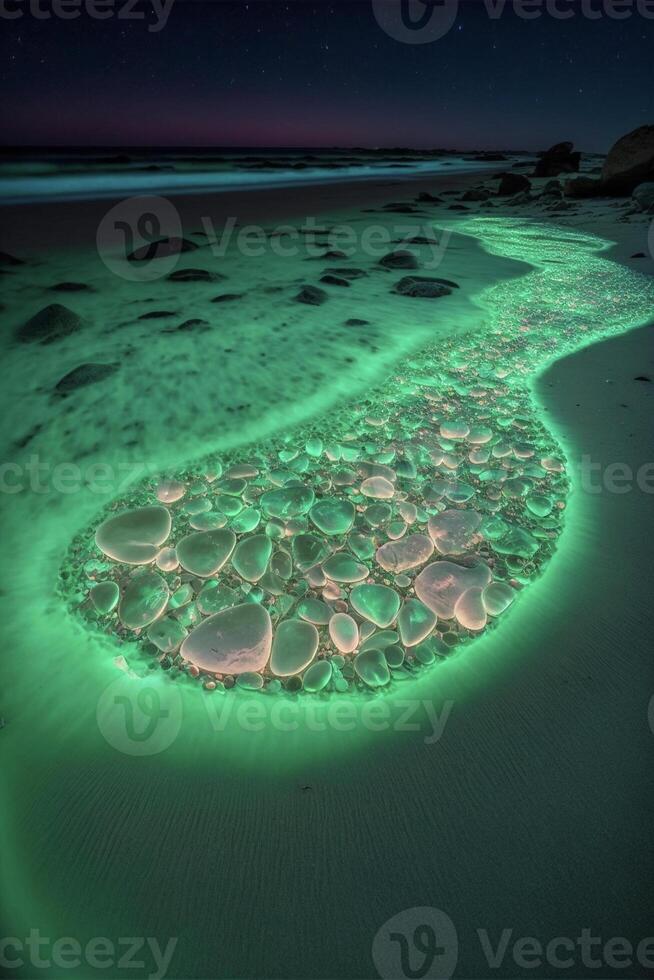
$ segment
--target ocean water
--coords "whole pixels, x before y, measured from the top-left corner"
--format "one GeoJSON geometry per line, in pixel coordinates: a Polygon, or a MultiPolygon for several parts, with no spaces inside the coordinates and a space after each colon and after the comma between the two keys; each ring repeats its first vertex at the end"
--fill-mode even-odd
{"type": "MultiPolygon", "coordinates": [[[[483,172],[489,169],[489,161],[452,154],[441,156],[400,155],[395,159],[354,153],[350,155],[332,154],[283,156],[278,153],[265,156],[250,157],[227,154],[220,158],[199,157],[185,159],[150,156],[142,160],[106,158],[98,161],[82,157],[48,159],[38,162],[0,162],[0,203],[24,204],[51,200],[66,201],[119,197],[130,195],[213,193],[313,185],[337,182],[350,182],[384,178],[436,177],[448,174],[483,172]]],[[[494,166],[510,166],[513,158],[494,166]]]]}

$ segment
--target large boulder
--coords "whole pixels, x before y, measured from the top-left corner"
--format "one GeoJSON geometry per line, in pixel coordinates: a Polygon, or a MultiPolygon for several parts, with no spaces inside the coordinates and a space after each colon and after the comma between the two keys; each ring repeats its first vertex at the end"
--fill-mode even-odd
{"type": "Polygon", "coordinates": [[[581,154],[573,151],[573,142],[566,141],[556,144],[541,154],[533,173],[533,177],[555,177],[562,173],[574,173],[579,171],[581,154]]]}
{"type": "Polygon", "coordinates": [[[644,125],[621,137],[610,150],[605,160],[602,172],[602,180],[610,194],[630,194],[637,185],[654,179],[654,125],[644,125]]]}

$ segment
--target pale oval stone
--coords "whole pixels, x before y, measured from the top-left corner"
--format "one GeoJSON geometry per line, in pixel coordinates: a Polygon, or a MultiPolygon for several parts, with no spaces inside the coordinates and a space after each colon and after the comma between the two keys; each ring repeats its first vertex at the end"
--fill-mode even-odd
{"type": "Polygon", "coordinates": [[[269,537],[265,535],[253,535],[253,536],[241,539],[233,552],[231,559],[232,566],[243,579],[250,582],[256,582],[264,575],[272,553],[272,543],[269,537]]]}
{"type": "Polygon", "coordinates": [[[387,542],[376,551],[376,560],[381,567],[388,571],[396,573],[419,566],[430,558],[434,550],[434,545],[431,539],[425,535],[419,534],[413,534],[394,541],[387,542]]]}
{"type": "Polygon", "coordinates": [[[493,582],[483,590],[482,599],[485,608],[489,615],[496,616],[505,611],[515,598],[515,590],[510,586],[503,582],[493,582]]]}
{"type": "Polygon", "coordinates": [[[144,628],[154,622],[163,612],[167,605],[169,597],[169,589],[164,579],[156,572],[149,570],[140,572],[131,579],[120,601],[118,612],[119,618],[122,624],[132,630],[144,628]]]}
{"type": "Polygon", "coordinates": [[[171,528],[171,518],[167,508],[155,505],[131,510],[107,519],[96,530],[95,541],[99,549],[107,556],[117,561],[129,564],[147,564],[154,561],[162,545],[169,536],[171,528]]]}
{"type": "Polygon", "coordinates": [[[464,627],[471,630],[476,631],[483,629],[487,621],[487,615],[482,598],[483,589],[478,587],[473,587],[466,590],[457,601],[454,608],[454,615],[458,622],[464,627]]]}
{"type": "Polygon", "coordinates": [[[329,623],[329,635],[335,647],[342,653],[348,654],[353,652],[359,644],[359,630],[356,622],[348,613],[337,613],[330,618],[329,623]]]}
{"type": "Polygon", "coordinates": [[[374,476],[363,481],[360,488],[362,494],[370,498],[385,499],[389,499],[393,497],[395,490],[393,484],[382,476],[374,476]]]}
{"type": "Polygon", "coordinates": [[[483,561],[471,567],[460,566],[445,560],[440,560],[426,567],[415,579],[414,586],[419,599],[442,619],[453,619],[455,605],[464,592],[473,587],[483,588],[491,582],[491,571],[483,561]]]}
{"type": "Polygon", "coordinates": [[[201,669],[222,674],[239,674],[249,671],[261,671],[266,665],[270,655],[272,640],[272,623],[267,610],[257,603],[247,602],[224,610],[209,617],[187,636],[181,647],[181,656],[201,669]]]}
{"type": "Polygon", "coordinates": [[[271,669],[274,674],[282,677],[294,675],[306,668],[314,659],[318,647],[319,639],[318,631],[315,626],[307,622],[299,620],[285,620],[277,627],[272,647],[271,662],[271,669]]]}
{"type": "Polygon", "coordinates": [[[234,550],[236,539],[234,532],[229,529],[223,528],[215,530],[196,532],[181,539],[177,545],[177,555],[180,563],[184,569],[200,577],[209,577],[219,571],[227,561],[234,550]]]}
{"type": "Polygon", "coordinates": [[[461,420],[454,420],[442,423],[440,427],[440,433],[443,438],[453,440],[461,440],[466,438],[470,432],[470,428],[468,424],[461,420]]]}
{"type": "Polygon", "coordinates": [[[156,558],[156,564],[159,569],[163,571],[171,571],[178,567],[179,563],[177,557],[176,549],[171,547],[161,549],[156,558]]]}
{"type": "Polygon", "coordinates": [[[419,600],[415,599],[408,599],[404,603],[398,617],[398,627],[402,643],[407,647],[415,646],[420,643],[431,633],[437,622],[437,615],[419,600]]]}
{"type": "Polygon", "coordinates": [[[159,481],[156,490],[157,499],[164,503],[172,503],[182,498],[186,492],[186,485],[179,481],[172,479],[159,481]]]}
{"type": "Polygon", "coordinates": [[[475,510],[459,510],[449,509],[429,518],[428,526],[429,534],[440,554],[461,554],[469,549],[477,529],[481,523],[481,517],[475,510]]]}
{"type": "Polygon", "coordinates": [[[350,597],[353,608],[362,616],[382,629],[388,627],[396,618],[400,605],[400,598],[394,590],[386,586],[374,584],[357,585],[352,591],[350,597]]]}

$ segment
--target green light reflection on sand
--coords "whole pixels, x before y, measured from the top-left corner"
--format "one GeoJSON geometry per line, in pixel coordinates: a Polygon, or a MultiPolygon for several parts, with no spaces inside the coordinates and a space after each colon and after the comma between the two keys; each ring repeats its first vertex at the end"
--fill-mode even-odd
{"type": "MultiPolygon", "coordinates": [[[[474,218],[455,225],[458,231],[478,239],[488,252],[530,263],[536,270],[521,278],[499,282],[478,299],[489,315],[481,338],[473,332],[449,338],[410,357],[396,368],[394,377],[359,404],[345,406],[282,438],[263,447],[249,447],[231,458],[221,457],[225,466],[255,459],[261,469],[289,466],[289,476],[304,480],[313,465],[320,486],[336,467],[389,464],[399,469],[416,464],[419,483],[397,482],[410,503],[416,503],[424,514],[410,530],[424,531],[427,516],[443,510],[476,507],[485,518],[482,540],[462,551],[492,564],[494,579],[526,586],[548,565],[561,524],[568,484],[555,459],[561,448],[544,426],[530,389],[533,378],[553,360],[590,343],[646,322],[654,302],[651,281],[597,255],[610,244],[590,235],[503,218],[474,218]],[[474,427],[487,425],[494,429],[493,459],[472,465],[456,456],[460,442],[434,437],[434,430],[462,419],[474,427]],[[293,461],[305,446],[321,440],[339,449],[329,468],[311,458],[293,473],[293,461]],[[538,518],[523,506],[524,483],[538,504],[549,494],[556,510],[538,518]],[[493,513],[509,519],[499,531],[493,526],[493,513]],[[510,456],[514,472],[507,482],[506,458],[510,456]],[[514,458],[530,460],[525,468],[515,465],[514,458]],[[428,482],[436,472],[438,488],[428,482]],[[456,472],[454,489],[449,473],[456,472]]],[[[481,644],[480,633],[467,628],[467,615],[457,613],[458,624],[440,623],[422,660],[413,659],[414,648],[407,648],[404,668],[392,671],[393,689],[400,698],[413,683],[435,657],[442,671],[444,662],[457,662],[448,643],[466,648],[481,644]]],[[[367,703],[371,698],[345,660],[345,667],[333,660],[333,682],[342,677],[344,690],[367,703]]],[[[83,597],[87,575],[79,558],[64,589],[74,605],[83,597]]],[[[373,563],[370,580],[412,596],[410,577],[429,564],[428,560],[412,571],[402,588],[373,563]]],[[[118,510],[155,502],[150,482],[120,500],[118,510]]],[[[268,601],[275,624],[295,611],[267,595],[267,587],[255,601],[268,601]]],[[[364,518],[385,508],[386,504],[352,496],[364,518]]],[[[132,661],[133,643],[118,650],[137,673],[147,676],[143,656],[132,661]]],[[[190,531],[180,503],[181,534],[190,531]]],[[[174,474],[189,483],[200,471],[174,474]]],[[[189,614],[184,623],[190,631],[199,621],[189,614]]],[[[75,543],[88,549],[89,531],[75,543]]],[[[305,522],[294,531],[317,531],[305,522]]],[[[348,590],[328,599],[348,600],[348,590]]],[[[337,652],[326,645],[324,655],[330,659],[337,652]]],[[[272,489],[265,481],[256,491],[272,489]]],[[[356,531],[371,530],[360,522],[356,531]]],[[[319,584],[311,594],[320,599],[319,584]]],[[[270,716],[267,707],[258,722],[270,716]]],[[[479,451],[474,442],[466,450],[479,451]]],[[[238,578],[228,584],[238,589],[238,578]]]]}

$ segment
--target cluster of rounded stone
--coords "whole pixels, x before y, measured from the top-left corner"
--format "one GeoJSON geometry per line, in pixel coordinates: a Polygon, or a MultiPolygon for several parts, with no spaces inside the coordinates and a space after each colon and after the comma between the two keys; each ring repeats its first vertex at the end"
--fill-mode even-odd
{"type": "Polygon", "coordinates": [[[342,692],[383,687],[447,656],[459,643],[475,636],[504,611],[550,553],[560,526],[566,484],[561,461],[552,454],[552,442],[536,421],[519,375],[510,386],[506,372],[493,366],[477,369],[452,348],[453,364],[435,373],[433,353],[420,355],[371,399],[323,420],[338,437],[327,444],[313,428],[295,434],[264,450],[259,448],[139,487],[128,499],[119,502],[95,532],[76,542],[65,578],[68,594],[110,631],[154,654],[165,669],[197,678],[206,688],[222,690],[235,684],[250,689],[342,692]]]}

